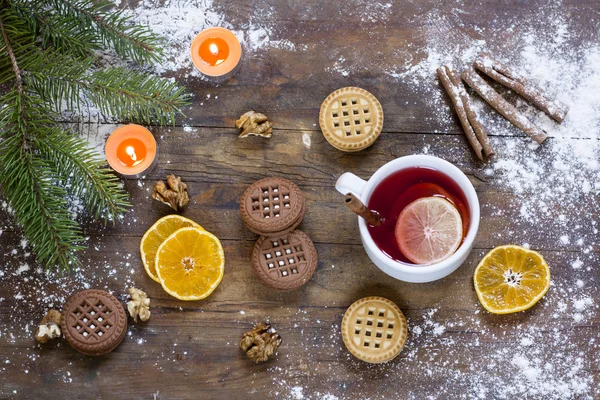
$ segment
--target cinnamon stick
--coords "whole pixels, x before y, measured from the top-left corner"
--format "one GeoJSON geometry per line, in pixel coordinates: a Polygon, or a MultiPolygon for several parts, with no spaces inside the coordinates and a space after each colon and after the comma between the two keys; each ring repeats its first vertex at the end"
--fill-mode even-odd
{"type": "Polygon", "coordinates": [[[474,67],[484,73],[492,79],[513,90],[536,106],[550,116],[559,123],[563,121],[569,109],[567,106],[555,100],[549,99],[545,93],[532,82],[520,76],[507,66],[493,58],[490,54],[482,53],[474,60],[474,67]]]}
{"type": "Polygon", "coordinates": [[[456,70],[450,65],[445,65],[437,69],[438,76],[444,87],[451,99],[464,131],[471,146],[480,160],[483,160],[482,150],[486,157],[495,154],[490,142],[481,122],[471,104],[470,98],[456,70]]]}
{"type": "Polygon", "coordinates": [[[345,203],[348,208],[355,213],[361,217],[370,225],[375,226],[381,225],[382,222],[381,217],[379,214],[367,208],[357,197],[350,193],[348,193],[345,198],[345,203]]]}
{"type": "Polygon", "coordinates": [[[507,101],[497,92],[478,74],[473,70],[461,73],[462,79],[472,88],[491,106],[512,123],[528,135],[539,144],[543,143],[547,137],[545,133],[535,125],[521,113],[510,103],[507,101]]]}

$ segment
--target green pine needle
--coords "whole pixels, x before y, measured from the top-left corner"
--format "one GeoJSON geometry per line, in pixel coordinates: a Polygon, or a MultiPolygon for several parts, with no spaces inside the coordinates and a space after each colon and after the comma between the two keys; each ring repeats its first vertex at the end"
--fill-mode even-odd
{"type": "Polygon", "coordinates": [[[120,11],[110,10],[115,4],[106,0],[39,0],[35,2],[51,9],[57,16],[67,19],[76,19],[80,28],[75,32],[86,31],[93,31],[101,44],[105,47],[113,49],[120,57],[138,62],[146,62],[159,61],[161,54],[161,50],[159,46],[161,39],[148,28],[133,24],[130,18],[125,16],[120,11]]]}
{"type": "Polygon", "coordinates": [[[41,41],[41,47],[44,49],[53,48],[70,55],[84,58],[89,56],[93,50],[99,49],[103,45],[99,41],[93,30],[87,29],[82,29],[81,20],[74,18],[66,18],[53,12],[53,10],[45,6],[42,2],[35,0],[16,0],[12,2],[13,8],[28,26],[29,32],[37,32],[41,41]]]}
{"type": "Polygon", "coordinates": [[[172,81],[122,67],[101,68],[95,51],[109,49],[125,60],[144,63],[156,61],[160,55],[159,40],[148,28],[136,26],[120,12],[111,11],[112,4],[104,0],[0,0],[0,86],[8,89],[0,98],[0,191],[14,209],[14,217],[34,249],[38,260],[50,268],[68,269],[78,262],[75,252],[83,247],[82,231],[72,216],[67,199],[73,197],[80,199],[92,217],[112,222],[129,209],[128,197],[119,180],[85,141],[59,124],[57,111],[78,109],[83,102],[92,103],[105,115],[124,121],[173,123],[182,106],[188,103],[188,96],[172,81]]]}
{"type": "Polygon", "coordinates": [[[176,115],[182,106],[188,103],[190,97],[184,93],[184,89],[168,79],[150,75],[122,67],[113,67],[101,69],[93,69],[93,59],[89,58],[68,62],[65,56],[48,52],[37,57],[39,64],[31,66],[24,82],[46,102],[52,105],[56,110],[71,109],[79,104],[81,98],[85,98],[94,105],[105,115],[111,115],[122,121],[145,123],[172,124],[176,115]]]}
{"type": "Polygon", "coordinates": [[[66,269],[76,261],[73,251],[81,249],[79,243],[83,240],[80,229],[72,218],[66,202],[67,192],[61,185],[56,184],[58,172],[52,164],[42,157],[32,140],[32,132],[43,131],[46,119],[43,115],[43,106],[36,100],[20,94],[17,90],[13,90],[0,99],[5,106],[0,112],[0,123],[9,128],[2,131],[3,139],[0,143],[0,186],[4,195],[12,206],[16,219],[23,228],[25,235],[33,246],[39,261],[49,266],[56,264],[66,269]]]}
{"type": "Polygon", "coordinates": [[[104,163],[92,149],[90,149],[87,142],[62,130],[49,130],[45,136],[36,138],[34,142],[35,146],[39,151],[40,156],[56,169],[56,176],[64,183],[68,184],[70,195],[83,199],[86,209],[97,219],[114,220],[114,217],[127,211],[129,207],[127,194],[123,192],[120,182],[110,170],[103,167],[104,163]]]}
{"type": "Polygon", "coordinates": [[[104,114],[118,116],[121,120],[140,121],[148,123],[155,122],[161,124],[174,123],[175,113],[180,113],[180,107],[188,102],[188,96],[184,94],[184,90],[169,80],[148,75],[124,68],[118,67],[99,70],[91,74],[88,82],[81,82],[87,90],[87,94],[92,103],[99,107],[104,114]]]}

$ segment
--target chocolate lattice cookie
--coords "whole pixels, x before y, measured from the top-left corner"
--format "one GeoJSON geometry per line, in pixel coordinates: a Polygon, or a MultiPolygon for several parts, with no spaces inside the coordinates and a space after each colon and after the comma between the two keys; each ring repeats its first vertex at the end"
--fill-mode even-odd
{"type": "Polygon", "coordinates": [[[299,225],[303,218],[306,210],[304,196],[301,190],[292,182],[283,178],[272,177],[262,179],[252,184],[243,194],[240,201],[240,212],[245,223],[250,230],[260,235],[269,236],[285,233],[292,231],[299,225]]]}
{"type": "Polygon", "coordinates": [[[260,237],[254,247],[252,257],[253,270],[259,279],[268,286],[278,290],[290,290],[295,289],[303,285],[311,279],[317,266],[317,254],[313,243],[307,235],[297,230],[290,233],[273,237],[260,237]]]}
{"type": "Polygon", "coordinates": [[[123,307],[115,297],[105,291],[92,289],[82,291],[70,297],[67,301],[62,311],[61,328],[67,341],[73,348],[82,353],[91,356],[106,354],[114,350],[124,339],[127,329],[127,318],[123,307]]]}

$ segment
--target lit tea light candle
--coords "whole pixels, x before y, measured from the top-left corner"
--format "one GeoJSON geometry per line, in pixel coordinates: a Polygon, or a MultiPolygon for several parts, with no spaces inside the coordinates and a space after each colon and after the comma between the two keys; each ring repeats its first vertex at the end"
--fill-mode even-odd
{"type": "Polygon", "coordinates": [[[191,48],[191,56],[194,66],[208,79],[212,81],[223,81],[235,75],[241,64],[242,49],[239,41],[236,37],[230,30],[218,27],[206,29],[198,34],[192,43],[191,48]]]}
{"type": "Polygon", "coordinates": [[[111,133],[107,141],[105,149],[106,158],[109,164],[114,170],[125,178],[130,179],[137,179],[151,172],[156,163],[157,157],[157,149],[156,142],[151,132],[142,126],[134,124],[131,124],[120,127],[111,133]]]}

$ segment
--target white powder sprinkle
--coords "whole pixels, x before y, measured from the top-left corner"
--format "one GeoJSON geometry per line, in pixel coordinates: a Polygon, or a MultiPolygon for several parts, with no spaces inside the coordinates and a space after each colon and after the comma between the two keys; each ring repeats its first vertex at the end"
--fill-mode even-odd
{"type": "Polygon", "coordinates": [[[571,263],[572,268],[575,269],[580,269],[583,265],[583,260],[582,262],[579,258],[577,259],[571,263]]]}
{"type": "Polygon", "coordinates": [[[30,268],[28,264],[23,264],[21,265],[20,265],[16,272],[16,275],[21,275],[22,273],[30,270],[30,268]]]}
{"type": "Polygon", "coordinates": [[[311,147],[311,138],[309,133],[303,133],[302,136],[302,141],[304,145],[307,149],[310,149],[311,147]]]}
{"type": "Polygon", "coordinates": [[[290,396],[291,394],[292,399],[297,400],[301,400],[305,398],[303,392],[303,387],[299,386],[295,386],[291,388],[290,396]]]}
{"type": "Polygon", "coordinates": [[[576,299],[573,303],[576,310],[581,311],[586,309],[594,304],[594,302],[592,298],[589,297],[581,299],[577,300],[576,299]]]}
{"type": "Polygon", "coordinates": [[[433,334],[437,336],[437,335],[441,335],[446,329],[446,327],[442,325],[440,325],[436,323],[437,324],[434,324],[433,334]]]}

